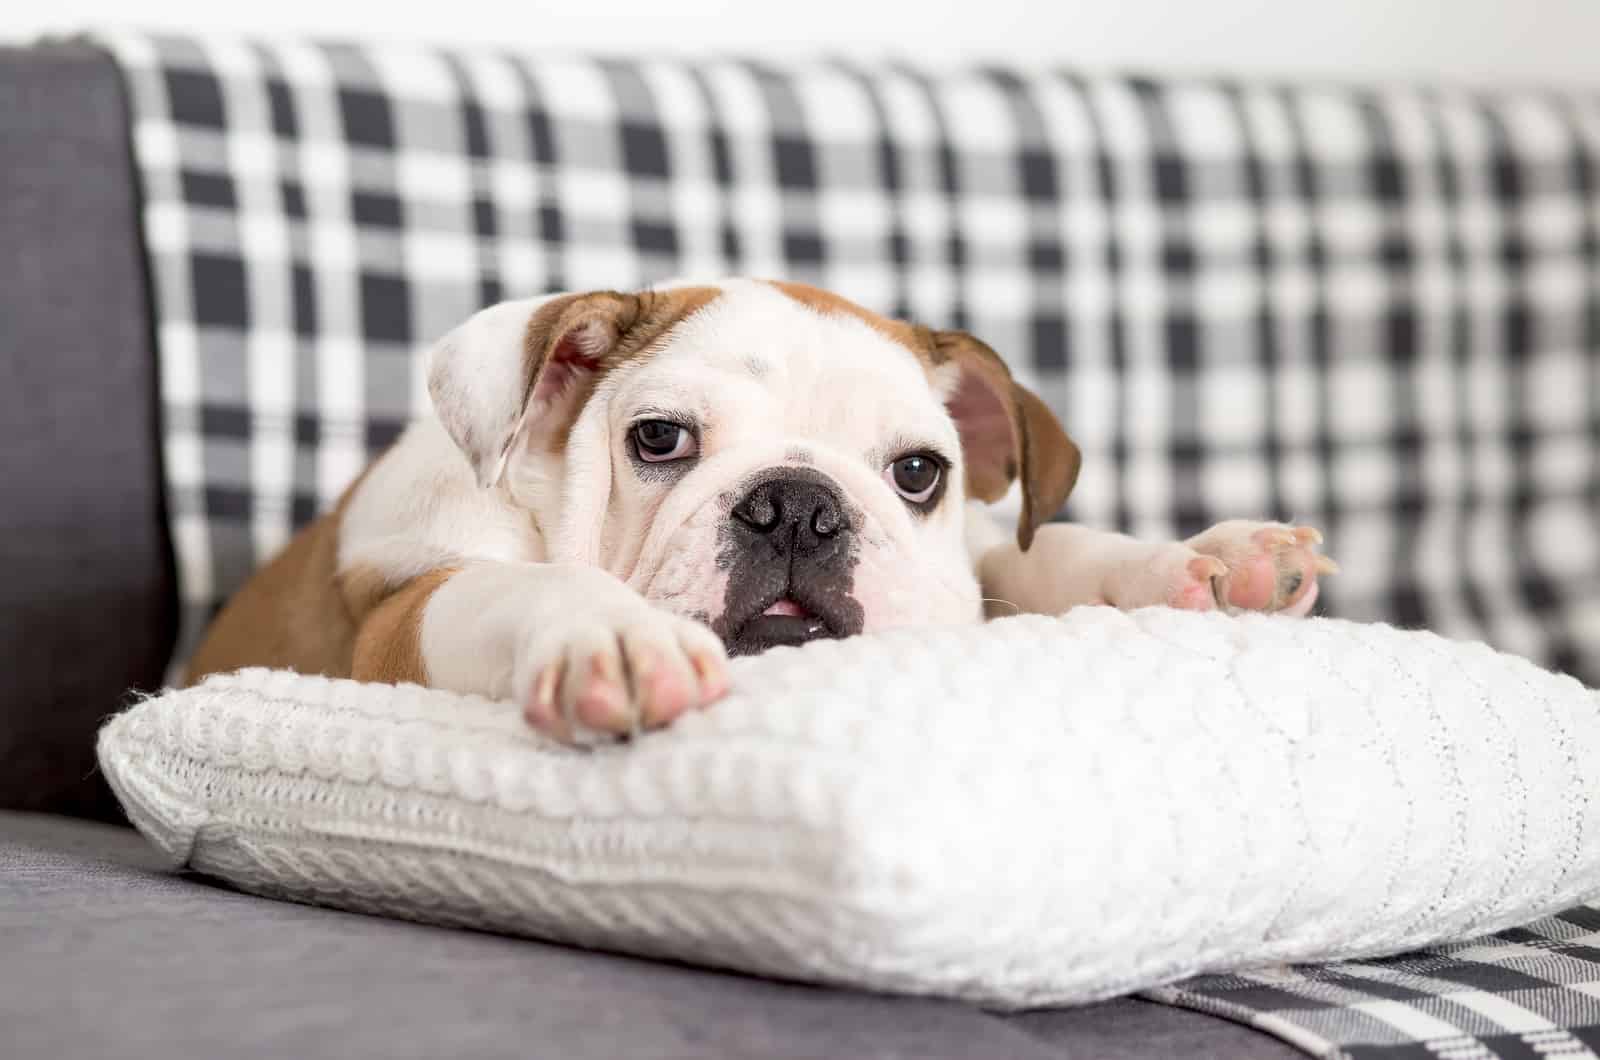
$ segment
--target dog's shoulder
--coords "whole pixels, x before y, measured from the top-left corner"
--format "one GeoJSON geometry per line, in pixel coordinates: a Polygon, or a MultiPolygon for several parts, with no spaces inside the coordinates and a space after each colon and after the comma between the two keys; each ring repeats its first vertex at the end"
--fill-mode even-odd
{"type": "Polygon", "coordinates": [[[344,506],[337,531],[339,577],[344,584],[367,581],[392,587],[442,565],[476,559],[516,562],[543,559],[542,537],[531,513],[514,502],[505,488],[480,486],[466,460],[437,419],[429,417],[413,423],[389,451],[377,460],[352,489],[344,506]]]}
{"type": "Polygon", "coordinates": [[[542,558],[542,543],[531,513],[517,507],[502,488],[479,488],[471,468],[436,419],[418,420],[348,488],[333,508],[299,531],[281,553],[255,573],[218,615],[188,667],[188,681],[244,666],[276,666],[332,676],[347,676],[356,633],[365,617],[383,600],[417,578],[474,560],[528,561],[542,558]]]}

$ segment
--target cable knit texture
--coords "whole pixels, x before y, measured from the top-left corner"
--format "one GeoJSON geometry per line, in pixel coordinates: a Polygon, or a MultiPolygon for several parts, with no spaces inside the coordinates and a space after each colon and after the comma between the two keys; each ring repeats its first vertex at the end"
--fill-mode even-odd
{"type": "Polygon", "coordinates": [[[1082,608],[1060,619],[1021,617],[976,627],[907,631],[779,650],[734,663],[734,691],[723,703],[633,743],[587,752],[555,747],[526,730],[514,705],[411,687],[369,685],[270,671],[245,671],[140,703],[103,727],[99,760],[133,821],[172,861],[265,895],[823,982],[965,998],[1004,1007],[1087,1001],[1238,966],[1379,954],[1504,928],[1600,894],[1600,699],[1574,681],[1477,644],[1334,620],[1082,608]]]}

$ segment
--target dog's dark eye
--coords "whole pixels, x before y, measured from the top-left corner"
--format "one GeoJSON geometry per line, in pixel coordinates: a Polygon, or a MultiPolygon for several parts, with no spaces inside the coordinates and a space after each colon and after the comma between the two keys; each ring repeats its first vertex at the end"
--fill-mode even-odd
{"type": "Polygon", "coordinates": [[[935,493],[939,485],[943,469],[941,462],[929,454],[918,453],[899,457],[885,469],[885,476],[898,493],[907,501],[916,504],[927,502],[935,493]]]}
{"type": "Polygon", "coordinates": [[[635,424],[630,430],[640,458],[648,462],[662,462],[682,459],[694,455],[697,447],[693,433],[682,425],[665,420],[647,420],[635,424]]]}

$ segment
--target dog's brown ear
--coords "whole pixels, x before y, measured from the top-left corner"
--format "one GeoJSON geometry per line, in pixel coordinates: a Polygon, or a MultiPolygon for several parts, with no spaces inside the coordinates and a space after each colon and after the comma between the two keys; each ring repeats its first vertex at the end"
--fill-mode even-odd
{"type": "Polygon", "coordinates": [[[1022,509],[1017,532],[1018,545],[1026,551],[1038,527],[1058,511],[1076,482],[1082,455],[1048,407],[1036,395],[1016,384],[1002,358],[990,347],[963,331],[936,331],[932,333],[932,361],[935,374],[946,387],[946,405],[960,432],[968,496],[989,502],[999,500],[1020,475],[1022,487],[1022,509]]]}
{"type": "Polygon", "coordinates": [[[558,450],[599,378],[607,369],[647,349],[666,329],[716,295],[712,289],[679,288],[670,290],[629,293],[601,291],[503,303],[482,310],[438,342],[429,355],[428,388],[437,415],[472,466],[481,487],[498,483],[514,446],[522,440],[538,448],[558,450]]]}

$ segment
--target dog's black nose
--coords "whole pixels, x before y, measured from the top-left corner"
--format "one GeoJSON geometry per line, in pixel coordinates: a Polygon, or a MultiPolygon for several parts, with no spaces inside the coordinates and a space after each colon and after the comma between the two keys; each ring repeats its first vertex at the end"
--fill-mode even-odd
{"type": "Polygon", "coordinates": [[[838,493],[831,485],[812,477],[780,476],[763,481],[750,490],[731,510],[732,519],[756,534],[770,537],[781,551],[787,549],[791,540],[797,552],[813,551],[825,542],[849,531],[850,526],[838,493]]]}

